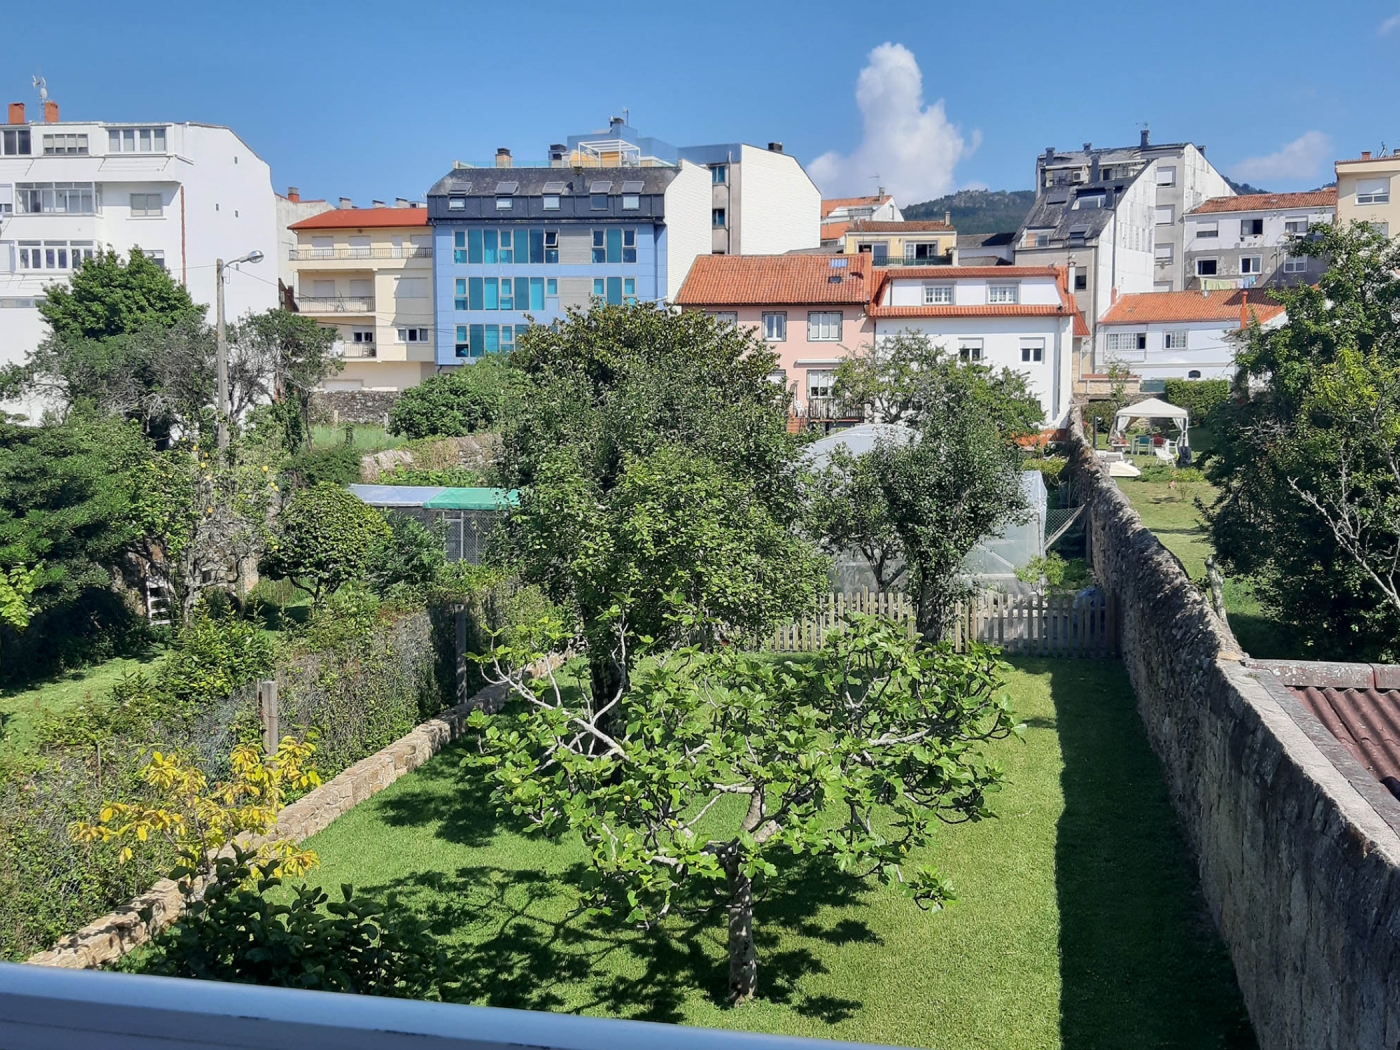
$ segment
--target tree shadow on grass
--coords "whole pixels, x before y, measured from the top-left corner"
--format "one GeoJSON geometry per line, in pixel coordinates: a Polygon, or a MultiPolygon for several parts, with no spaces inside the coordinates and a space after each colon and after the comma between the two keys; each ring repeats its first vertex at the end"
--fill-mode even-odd
{"type": "Polygon", "coordinates": [[[461,760],[473,742],[469,736],[450,745],[431,761],[415,770],[412,779],[401,782],[405,786],[387,796],[382,796],[374,803],[379,820],[392,827],[423,827],[436,825],[436,837],[460,845],[477,848],[488,846],[500,828],[500,821],[490,800],[490,787],[481,771],[461,767],[461,760]]]}
{"type": "Polygon", "coordinates": [[[1120,665],[1086,661],[1048,663],[1064,766],[1061,779],[1065,803],[1057,834],[1056,875],[1060,919],[1062,1044],[1065,1050],[1080,1050],[1108,1046],[1124,1048],[1171,1047],[1251,1050],[1256,1046],[1228,953],[1212,924],[1156,758],[1148,744],[1125,672],[1120,665]]]}
{"type": "MultiPolygon", "coordinates": [[[[362,889],[375,898],[393,892],[447,944],[451,967],[460,982],[455,998],[479,1004],[524,1009],[606,1013],[614,1016],[673,1023],[686,1020],[685,1004],[699,993],[716,1005],[726,1005],[728,969],[723,909],[676,914],[651,931],[634,929],[613,918],[587,913],[582,902],[587,866],[578,862],[561,871],[519,870],[487,865],[466,866],[452,873],[424,872],[362,889]]],[[[880,943],[877,935],[865,922],[847,915],[825,924],[818,917],[824,908],[850,909],[870,888],[824,862],[803,856],[779,867],[784,873],[764,887],[756,911],[755,934],[759,957],[760,999],[789,1006],[801,1015],[833,1023],[852,1017],[864,1004],[858,1000],[807,994],[801,989],[805,978],[828,970],[813,950],[789,944],[794,935],[831,943],[880,943]]],[[[690,907],[706,903],[697,897],[683,902],[690,907]]]]}

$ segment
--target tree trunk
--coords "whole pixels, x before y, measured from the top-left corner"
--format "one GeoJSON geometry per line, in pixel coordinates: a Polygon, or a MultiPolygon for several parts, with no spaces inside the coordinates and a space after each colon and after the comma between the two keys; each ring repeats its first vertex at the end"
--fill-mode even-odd
{"type": "Polygon", "coordinates": [[[740,871],[737,854],[731,854],[726,865],[729,895],[728,912],[729,986],[731,1002],[737,1005],[750,999],[757,993],[757,959],[753,933],[752,884],[750,878],[740,871]]]}
{"type": "MultiPolygon", "coordinates": [[[[609,653],[590,655],[590,676],[595,710],[600,709],[610,703],[620,690],[626,691],[627,669],[609,653]]],[[[598,728],[610,734],[622,724],[622,705],[618,704],[604,717],[598,728]]]]}

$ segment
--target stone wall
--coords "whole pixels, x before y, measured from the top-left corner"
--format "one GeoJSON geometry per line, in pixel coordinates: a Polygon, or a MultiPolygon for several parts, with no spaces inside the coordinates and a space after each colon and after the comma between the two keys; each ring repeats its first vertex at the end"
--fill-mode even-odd
{"type": "Polygon", "coordinates": [[[1070,442],[1070,475],[1077,501],[1087,505],[1089,553],[1098,579],[1116,597],[1122,653],[1151,744],[1162,762],[1168,787],[1198,863],[1204,895],[1229,951],[1262,1050],[1329,1048],[1333,1050],[1393,1050],[1400,1045],[1400,837],[1264,687],[1227,628],[1215,616],[1178,561],[1151,534],[1094,456],[1076,419],[1070,442]]]}
{"type": "Polygon", "coordinates": [[[338,390],[334,391],[318,391],[313,395],[312,412],[315,420],[335,426],[351,423],[387,426],[390,411],[399,395],[394,391],[356,390],[338,390]]]}

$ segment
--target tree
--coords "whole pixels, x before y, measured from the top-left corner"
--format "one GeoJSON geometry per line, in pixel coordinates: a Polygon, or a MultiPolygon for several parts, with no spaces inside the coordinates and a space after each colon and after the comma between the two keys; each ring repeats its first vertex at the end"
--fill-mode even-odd
{"type": "Polygon", "coordinates": [[[554,601],[574,610],[588,637],[588,654],[599,694],[612,693],[625,679],[630,664],[616,661],[604,627],[614,606],[625,610],[628,625],[661,625],[676,591],[664,578],[676,565],[695,565],[681,592],[697,608],[740,611],[730,596],[757,593],[790,571],[793,580],[739,619],[745,630],[799,611],[817,573],[812,559],[792,537],[801,512],[796,444],[785,428],[786,392],[769,381],[776,358],[755,335],[696,312],[676,314],[651,306],[598,306],[585,315],[574,311],[558,327],[532,326],[509,361],[529,385],[503,431],[498,470],[505,486],[522,490],[519,512],[510,515],[510,550],[526,582],[540,584],[554,601]],[[693,468],[702,483],[665,500],[654,479],[693,468]],[[722,511],[737,532],[725,534],[722,560],[708,541],[725,528],[715,516],[722,511]],[[659,576],[629,569],[611,577],[601,566],[624,567],[630,558],[635,566],[663,567],[659,576]],[[656,550],[643,549],[628,536],[633,533],[658,540],[656,550]],[[702,522],[689,520],[692,514],[713,516],[702,522]]]}
{"type": "Polygon", "coordinates": [[[150,327],[173,328],[181,322],[202,319],[207,308],[193,303],[186,288],[138,248],[133,248],[126,263],[112,250],[90,259],[74,272],[68,282],[48,285],[39,311],[55,336],[65,340],[92,340],[132,334],[150,327]]]}
{"type": "Polygon", "coordinates": [[[282,424],[286,448],[295,453],[311,441],[311,404],[314,391],[325,378],[341,370],[343,363],[332,351],[336,332],[310,317],[279,309],[247,315],[235,325],[230,337],[229,379],[233,419],[242,419],[256,404],[272,403],[282,424]]]}
{"type": "Polygon", "coordinates": [[[1325,257],[1330,261],[1318,284],[1272,292],[1288,311],[1286,323],[1266,328],[1255,322],[1243,330],[1237,360],[1239,372],[1232,400],[1211,412],[1217,441],[1205,470],[1220,491],[1207,516],[1215,549],[1230,572],[1254,576],[1262,605],[1304,641],[1335,658],[1395,659],[1400,650],[1400,376],[1400,246],[1361,223],[1346,228],[1317,227],[1290,249],[1294,254],[1325,257]]]}
{"type": "Polygon", "coordinates": [[[351,493],[335,485],[323,484],[295,493],[282,508],[258,570],[274,578],[285,578],[311,596],[315,605],[346,582],[364,576],[378,547],[392,535],[383,515],[351,493]]]}
{"type": "Polygon", "coordinates": [[[387,428],[389,433],[415,439],[438,436],[450,437],[490,430],[499,425],[508,414],[521,384],[521,373],[510,367],[504,355],[490,355],[473,364],[460,366],[428,377],[399,396],[391,409],[387,428]]]}
{"type": "Polygon", "coordinates": [[[879,475],[875,471],[875,461],[838,447],[833,453],[825,469],[814,475],[812,489],[811,530],[827,555],[838,556],[847,551],[856,551],[864,557],[874,576],[878,591],[891,591],[906,575],[905,553],[895,521],[891,517],[879,475]]]}
{"type": "MultiPolygon", "coordinates": [[[[998,786],[1002,772],[981,755],[981,744],[1017,731],[1001,688],[1001,665],[991,651],[975,646],[966,654],[924,644],[893,621],[854,616],[811,661],[778,663],[729,650],[707,659],[689,649],[665,655],[616,694],[601,696],[550,671],[537,678],[495,670],[522,703],[519,712],[490,718],[477,711],[471,722],[481,731],[478,763],[490,771],[494,801],[542,834],[576,831],[589,849],[593,875],[590,901],[600,915],[647,927],[694,904],[723,908],[727,916],[730,996],[738,1003],[754,996],[759,983],[754,921],[755,887],[803,855],[828,860],[845,873],[897,881],[922,907],[937,908],[954,895],[949,884],[930,867],[906,872],[910,851],[929,843],[935,822],[977,820],[989,815],[986,796],[998,786]],[[614,727],[606,715],[621,703],[627,718],[614,727]]],[[[506,651],[502,657],[521,667],[531,653],[506,651]]]]}

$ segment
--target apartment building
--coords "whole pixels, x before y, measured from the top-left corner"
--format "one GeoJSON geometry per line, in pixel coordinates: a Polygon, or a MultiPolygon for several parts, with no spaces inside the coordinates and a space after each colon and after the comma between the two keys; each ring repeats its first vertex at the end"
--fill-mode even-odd
{"type": "Polygon", "coordinates": [[[1333,223],[1338,198],[1335,187],[1317,191],[1298,193],[1234,195],[1208,200],[1183,216],[1186,282],[1189,289],[1219,289],[1264,286],[1275,287],[1316,282],[1326,265],[1323,259],[1292,254],[1291,246],[1313,226],[1333,223]]]}
{"type": "Polygon", "coordinates": [[[1374,156],[1368,151],[1363,151],[1358,159],[1336,161],[1335,166],[1337,189],[1336,214],[1338,222],[1344,225],[1357,221],[1369,223],[1386,236],[1400,237],[1400,156],[1394,152],[1374,156]]]}
{"type": "Polygon", "coordinates": [[[1221,289],[1217,290],[1131,294],[1121,297],[1100,320],[1096,335],[1095,359],[1101,371],[1119,363],[1142,379],[1142,392],[1162,391],[1166,379],[1231,379],[1235,375],[1236,332],[1254,321],[1266,326],[1285,322],[1284,309],[1262,289],[1221,289]]]}
{"type": "Polygon", "coordinates": [[[297,241],[288,251],[297,310],[336,330],[335,350],[343,360],[343,370],[325,381],[325,390],[403,391],[435,371],[436,324],[433,294],[433,247],[427,207],[402,199],[391,208],[376,200],[370,208],[355,208],[344,198],[341,205],[293,223],[288,229],[297,241]]]}
{"type": "Polygon", "coordinates": [[[870,253],[849,256],[842,254],[799,254],[779,256],[713,256],[697,258],[674,301],[683,308],[707,311],[718,318],[757,331],[778,358],[774,379],[790,391],[794,424],[821,427],[844,418],[832,395],[835,368],[846,356],[873,341],[874,329],[867,310],[876,278],[870,253]]]}
{"type": "Polygon", "coordinates": [[[863,197],[823,199],[821,203],[821,242],[825,245],[839,245],[852,222],[860,220],[875,222],[904,222],[904,216],[892,197],[881,188],[876,195],[863,197]]]}
{"type": "Polygon", "coordinates": [[[870,254],[874,267],[958,265],[958,235],[946,215],[944,221],[884,221],[857,219],[850,222],[840,242],[843,254],[870,254]]]}
{"type": "Polygon", "coordinates": [[[497,167],[457,167],[438,181],[427,194],[427,215],[433,239],[436,362],[451,366],[514,347],[518,333],[531,323],[548,323],[562,318],[569,307],[587,308],[594,303],[664,302],[674,298],[695,258],[711,255],[712,171],[694,163],[597,168],[508,166],[508,154],[497,167]]]}
{"type": "MultiPolygon", "coordinates": [[[[46,333],[36,308],[49,284],[67,279],[82,262],[109,248],[123,254],[138,246],[186,286],[196,302],[212,307],[215,296],[215,263],[259,251],[274,257],[278,245],[275,209],[268,165],[230,128],[197,123],[61,121],[57,103],[45,101],[39,121],[28,121],[24,103],[11,103],[0,131],[0,363],[21,362],[46,333]]],[[[249,265],[226,274],[226,307],[229,318],[277,306],[277,267],[249,265]]]]}

